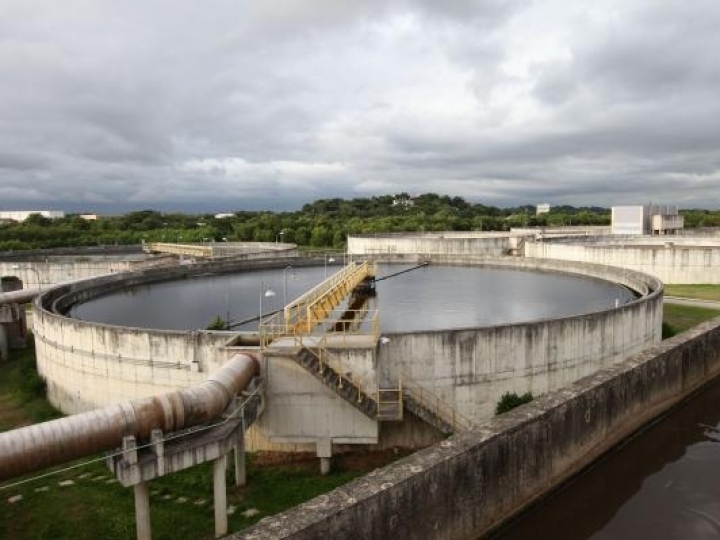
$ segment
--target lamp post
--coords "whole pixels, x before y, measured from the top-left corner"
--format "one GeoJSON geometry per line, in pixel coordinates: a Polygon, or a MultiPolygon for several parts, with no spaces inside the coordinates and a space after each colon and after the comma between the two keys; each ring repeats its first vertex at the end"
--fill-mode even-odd
{"type": "Polygon", "coordinates": [[[335,263],[335,259],[331,256],[329,258],[327,253],[325,253],[324,258],[325,263],[324,266],[324,274],[326,278],[327,276],[327,264],[330,263],[335,263]]]}
{"type": "Polygon", "coordinates": [[[272,297],[276,294],[271,288],[269,283],[261,280],[260,285],[259,304],[259,308],[258,331],[262,323],[263,309],[263,296],[268,297],[272,297]]]}
{"type": "Polygon", "coordinates": [[[292,270],[292,274],[291,274],[294,280],[295,275],[294,268],[291,266],[293,265],[289,265],[285,267],[284,272],[284,278],[283,299],[284,307],[288,306],[287,305],[287,272],[288,270],[292,270]]]}

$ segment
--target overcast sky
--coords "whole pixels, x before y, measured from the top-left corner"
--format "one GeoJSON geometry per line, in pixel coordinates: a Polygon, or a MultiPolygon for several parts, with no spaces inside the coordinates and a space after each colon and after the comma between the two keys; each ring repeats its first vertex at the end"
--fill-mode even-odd
{"type": "Polygon", "coordinates": [[[52,209],[105,212],[147,208],[193,211],[227,211],[243,209],[295,209],[318,198],[435,192],[500,206],[541,203],[608,206],[651,202],[720,209],[720,2],[716,0],[404,0],[209,0],[205,1],[1,0],[0,5],[0,209],[52,209]]]}

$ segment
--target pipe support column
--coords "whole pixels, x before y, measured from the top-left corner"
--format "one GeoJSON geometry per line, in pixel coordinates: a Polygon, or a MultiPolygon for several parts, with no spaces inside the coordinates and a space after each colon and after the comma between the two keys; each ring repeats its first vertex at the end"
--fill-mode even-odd
{"type": "Polygon", "coordinates": [[[144,482],[134,485],[134,494],[137,540],[151,540],[151,527],[150,510],[149,491],[147,483],[144,482]]]}
{"type": "Polygon", "coordinates": [[[215,524],[215,537],[218,538],[226,534],[228,529],[227,508],[226,483],[225,476],[227,461],[227,456],[223,455],[215,460],[213,464],[213,473],[215,524]]]}

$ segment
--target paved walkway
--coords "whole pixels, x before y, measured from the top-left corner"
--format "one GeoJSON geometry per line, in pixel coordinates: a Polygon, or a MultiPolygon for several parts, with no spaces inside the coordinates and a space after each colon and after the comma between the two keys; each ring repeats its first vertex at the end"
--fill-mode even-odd
{"type": "Polygon", "coordinates": [[[720,301],[698,299],[670,296],[665,295],[664,298],[665,303],[681,305],[698,307],[702,307],[710,309],[715,309],[720,310],[720,301]]]}

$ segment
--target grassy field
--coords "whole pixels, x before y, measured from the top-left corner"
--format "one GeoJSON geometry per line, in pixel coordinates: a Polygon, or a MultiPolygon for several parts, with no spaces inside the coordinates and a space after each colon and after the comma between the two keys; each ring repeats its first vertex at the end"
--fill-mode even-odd
{"type": "Polygon", "coordinates": [[[663,338],[668,338],[685,331],[700,323],[715,317],[720,316],[720,311],[716,310],[692,306],[687,306],[671,304],[665,304],[663,307],[664,314],[663,331],[663,338]]]}
{"type": "Polygon", "coordinates": [[[689,298],[709,300],[720,301],[720,285],[665,285],[665,295],[689,298]]]}
{"type": "MultiPolygon", "coordinates": [[[[0,486],[0,538],[25,539],[134,539],[135,535],[133,490],[119,485],[101,461],[13,487],[0,486]],[[18,495],[23,497],[11,503],[18,495]]],[[[232,470],[228,471],[228,504],[235,510],[229,517],[229,529],[234,532],[246,527],[266,516],[274,514],[336,487],[385,463],[396,456],[374,454],[369,456],[351,456],[334,460],[334,470],[329,476],[320,476],[317,458],[308,457],[304,460],[282,465],[261,463],[263,456],[248,455],[248,485],[244,488],[235,488],[232,477],[232,470]],[[243,512],[253,509],[254,516],[243,516],[243,512]]],[[[214,538],[212,466],[207,464],[150,483],[153,536],[155,540],[186,538],[214,538]]],[[[33,349],[14,351],[9,361],[2,364],[3,375],[0,379],[0,431],[60,416],[43,397],[44,386],[36,372],[33,349]]]]}

